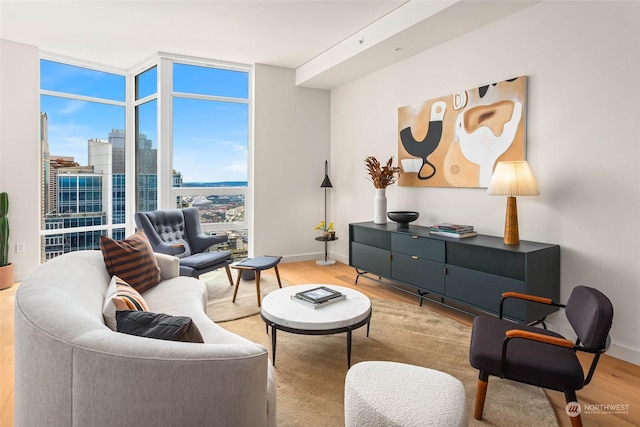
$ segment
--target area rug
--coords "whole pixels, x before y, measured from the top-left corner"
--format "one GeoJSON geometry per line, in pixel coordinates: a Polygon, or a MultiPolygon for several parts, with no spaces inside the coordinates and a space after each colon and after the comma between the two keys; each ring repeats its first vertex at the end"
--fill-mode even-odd
{"type": "MultiPolygon", "coordinates": [[[[470,328],[448,318],[421,307],[404,303],[374,299],[370,335],[366,338],[366,326],[353,332],[352,364],[369,360],[394,361],[431,368],[451,374],[463,383],[466,391],[469,426],[558,426],[554,412],[542,389],[493,377],[490,377],[483,421],[473,420],[473,410],[478,372],[469,365],[468,350],[470,339],[470,328]]],[[[347,371],[346,334],[322,336],[308,336],[279,332],[275,371],[277,383],[277,423],[281,427],[316,426],[336,427],[344,425],[344,382],[347,371]]],[[[265,325],[259,315],[223,323],[222,327],[267,347],[271,356],[270,336],[265,333],[265,325]]],[[[425,405],[429,404],[429,396],[424,396],[425,405]]]]}
{"type": "MultiPolygon", "coordinates": [[[[257,304],[257,297],[255,280],[241,280],[239,290],[234,304],[232,301],[235,286],[230,286],[226,272],[223,268],[215,271],[201,275],[200,280],[204,281],[207,287],[208,295],[207,312],[210,318],[217,322],[221,322],[239,319],[260,313],[260,309],[257,304]]],[[[260,281],[261,297],[262,298],[273,290],[278,289],[278,283],[273,269],[262,272],[260,281]]],[[[232,270],[232,276],[235,284],[237,271],[232,270]]],[[[282,287],[286,286],[286,282],[282,280],[282,287]]]]}

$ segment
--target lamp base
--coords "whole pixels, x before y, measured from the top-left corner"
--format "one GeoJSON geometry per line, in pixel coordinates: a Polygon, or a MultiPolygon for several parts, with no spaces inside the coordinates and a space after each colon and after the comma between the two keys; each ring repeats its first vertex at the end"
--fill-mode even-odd
{"type": "Polygon", "coordinates": [[[519,237],[517,211],[516,197],[510,195],[507,199],[507,206],[505,220],[504,243],[510,245],[518,245],[520,241],[519,237]]]}

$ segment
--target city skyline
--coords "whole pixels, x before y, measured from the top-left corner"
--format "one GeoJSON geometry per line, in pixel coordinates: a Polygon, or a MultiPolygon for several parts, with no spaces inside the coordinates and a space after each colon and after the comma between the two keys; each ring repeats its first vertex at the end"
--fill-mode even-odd
{"type": "MultiPolygon", "coordinates": [[[[45,261],[71,251],[91,249],[99,249],[100,236],[105,235],[105,229],[87,230],[78,230],[78,227],[95,227],[115,225],[110,234],[112,238],[121,239],[125,238],[125,204],[124,135],[122,130],[111,130],[108,140],[88,140],[88,165],[79,165],[73,157],[49,155],[47,139],[47,114],[40,114],[43,160],[41,171],[43,188],[42,199],[42,228],[50,232],[42,237],[41,258],[45,261]]],[[[243,223],[245,218],[244,194],[233,195],[183,196],[177,201],[177,207],[198,207],[202,223],[243,223]]],[[[141,136],[141,161],[149,164],[140,165],[142,172],[137,176],[138,211],[156,210],[156,151],[147,139],[141,136]]],[[[248,231],[244,229],[225,230],[229,240],[225,247],[241,258],[247,256],[248,231]]]]}

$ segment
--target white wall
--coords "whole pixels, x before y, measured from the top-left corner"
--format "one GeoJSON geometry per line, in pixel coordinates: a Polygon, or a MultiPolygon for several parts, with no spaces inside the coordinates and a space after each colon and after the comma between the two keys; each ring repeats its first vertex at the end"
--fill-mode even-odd
{"type": "Polygon", "coordinates": [[[255,105],[254,153],[253,163],[255,215],[253,219],[254,231],[254,255],[283,255],[290,261],[319,258],[324,249],[323,244],[313,239],[320,234],[313,229],[324,216],[324,190],[319,187],[324,177],[324,162],[329,156],[330,122],[330,91],[295,87],[295,70],[263,65],[255,65],[255,105]]]}
{"type": "Polygon", "coordinates": [[[6,191],[9,196],[10,245],[9,261],[14,263],[15,280],[22,280],[39,262],[39,223],[40,219],[39,184],[39,61],[37,48],[0,39],[0,191],[6,191]],[[22,253],[15,253],[16,243],[25,243],[26,251],[22,253]]]}
{"type": "MultiPolygon", "coordinates": [[[[331,154],[338,235],[347,237],[349,223],[373,220],[373,185],[365,179],[364,158],[372,154],[382,161],[397,155],[397,108],[485,84],[521,75],[528,75],[527,158],[538,181],[541,195],[537,197],[520,197],[518,202],[521,239],[560,244],[561,248],[561,299],[565,302],[575,284],[584,284],[598,288],[608,295],[615,307],[612,355],[640,364],[640,316],[638,306],[640,298],[640,130],[638,126],[640,90],[640,2],[544,2],[516,14],[333,90],[331,96],[331,154]]],[[[502,236],[506,198],[485,195],[485,189],[427,188],[399,187],[395,185],[387,189],[388,210],[415,210],[421,212],[417,224],[426,226],[438,222],[471,223],[480,233],[502,236]]],[[[337,259],[348,262],[348,238],[334,243],[337,259]]],[[[568,331],[563,316],[554,316],[553,320],[561,330],[568,331]]]]}

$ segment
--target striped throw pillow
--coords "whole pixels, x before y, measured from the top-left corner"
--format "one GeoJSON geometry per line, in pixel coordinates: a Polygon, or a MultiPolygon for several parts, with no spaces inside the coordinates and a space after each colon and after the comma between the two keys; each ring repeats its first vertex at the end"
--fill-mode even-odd
{"type": "Polygon", "coordinates": [[[120,277],[139,292],[142,293],[160,283],[161,279],[160,272],[156,259],[151,246],[144,232],[140,231],[121,241],[114,240],[105,236],[100,236],[100,246],[104,259],[106,267],[110,275],[120,277]]]}
{"type": "Polygon", "coordinates": [[[111,329],[115,331],[117,328],[116,311],[131,310],[148,312],[149,309],[143,297],[132,287],[128,283],[117,276],[113,276],[111,280],[105,296],[105,301],[103,307],[103,315],[106,325],[111,329]]]}

